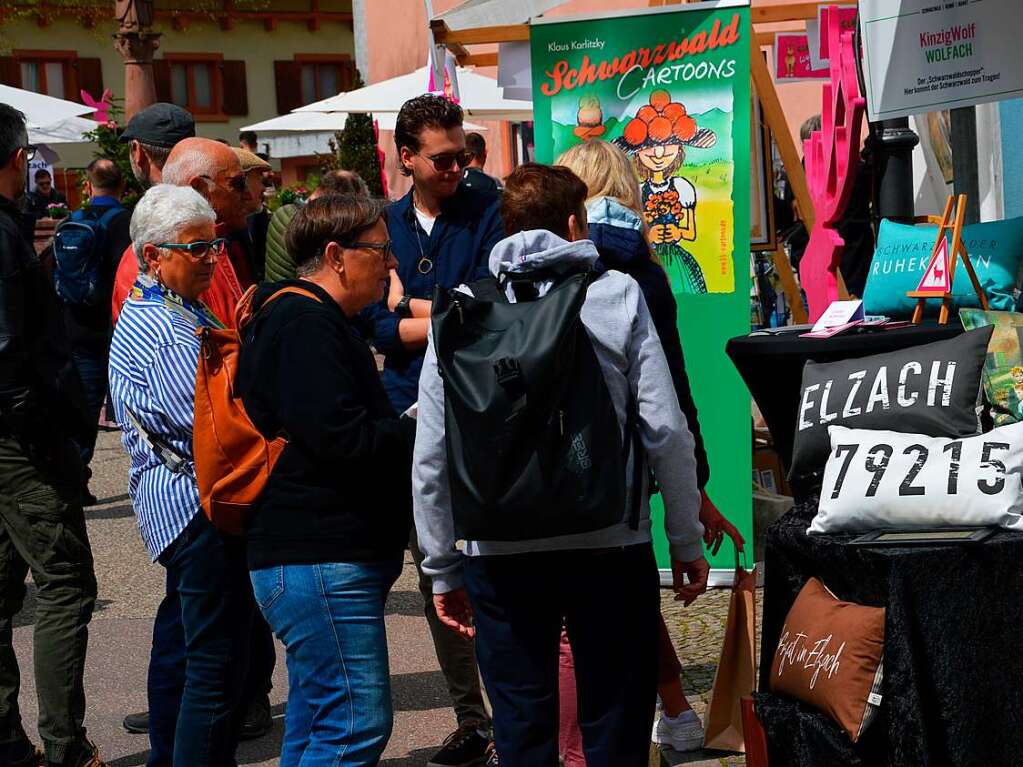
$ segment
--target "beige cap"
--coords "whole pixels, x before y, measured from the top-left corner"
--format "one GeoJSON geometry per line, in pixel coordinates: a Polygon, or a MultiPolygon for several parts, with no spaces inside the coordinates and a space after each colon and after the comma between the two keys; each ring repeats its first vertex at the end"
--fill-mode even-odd
{"type": "Polygon", "coordinates": [[[252,170],[272,170],[272,166],[267,162],[251,151],[238,147],[230,147],[239,160],[243,173],[247,173],[252,170]]]}

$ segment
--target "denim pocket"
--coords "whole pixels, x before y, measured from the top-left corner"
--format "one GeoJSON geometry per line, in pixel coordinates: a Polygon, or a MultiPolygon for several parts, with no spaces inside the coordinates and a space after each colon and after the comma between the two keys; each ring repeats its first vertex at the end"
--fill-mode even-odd
{"type": "Polygon", "coordinates": [[[284,566],[273,566],[271,567],[251,571],[250,576],[256,601],[260,608],[265,613],[285,592],[284,578],[284,566]]]}

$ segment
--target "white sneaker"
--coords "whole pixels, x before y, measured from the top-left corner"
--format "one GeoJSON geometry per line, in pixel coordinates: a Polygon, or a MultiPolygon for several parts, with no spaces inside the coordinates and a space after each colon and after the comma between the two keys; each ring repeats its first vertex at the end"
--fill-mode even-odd
{"type": "Polygon", "coordinates": [[[669,747],[678,752],[685,752],[697,750],[702,747],[704,739],[704,730],[698,715],[692,710],[686,710],[674,719],[662,713],[655,723],[652,732],[652,741],[659,746],[669,747]]]}

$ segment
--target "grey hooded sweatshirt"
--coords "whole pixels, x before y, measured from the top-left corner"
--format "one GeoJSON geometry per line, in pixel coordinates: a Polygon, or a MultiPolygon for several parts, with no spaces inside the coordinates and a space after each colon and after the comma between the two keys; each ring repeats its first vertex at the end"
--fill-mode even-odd
{"type": "MultiPolygon", "coordinates": [[[[625,414],[630,393],[637,405],[640,436],[646,457],[660,486],[665,508],[665,526],[673,560],[692,561],[702,556],[702,527],[698,518],[700,504],[693,439],[679,406],[668,367],[641,291],[634,279],[618,271],[608,271],[590,286],[580,316],[589,335],[624,432],[625,414]]],[[[445,593],[462,586],[462,556],[503,555],[533,552],[620,547],[651,542],[651,526],[647,487],[643,486],[639,530],[630,529],[624,507],[622,523],[591,532],[518,542],[465,541],[460,552],[456,547],[445,441],[444,386],[439,374],[431,327],[419,388],[418,421],[413,462],[413,503],[418,542],[425,557],[421,569],[432,578],[434,593],[445,593]]],[[[503,272],[527,271],[562,265],[592,265],[599,255],[589,239],[570,243],[545,230],[522,231],[499,242],[491,252],[489,267],[495,276],[503,272]]],[[[632,499],[631,466],[627,470],[627,498],[632,499]]],[[[550,282],[537,285],[541,296],[550,288],[550,282]]]]}

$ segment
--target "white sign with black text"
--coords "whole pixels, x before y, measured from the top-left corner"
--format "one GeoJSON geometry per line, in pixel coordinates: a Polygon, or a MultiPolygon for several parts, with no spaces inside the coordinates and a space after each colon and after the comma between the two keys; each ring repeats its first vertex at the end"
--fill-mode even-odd
{"type": "Polygon", "coordinates": [[[1023,34],[1023,7],[1018,0],[860,0],[860,26],[862,35],[868,118],[874,121],[1015,98],[1023,96],[1023,69],[1019,47],[1023,34]]]}

